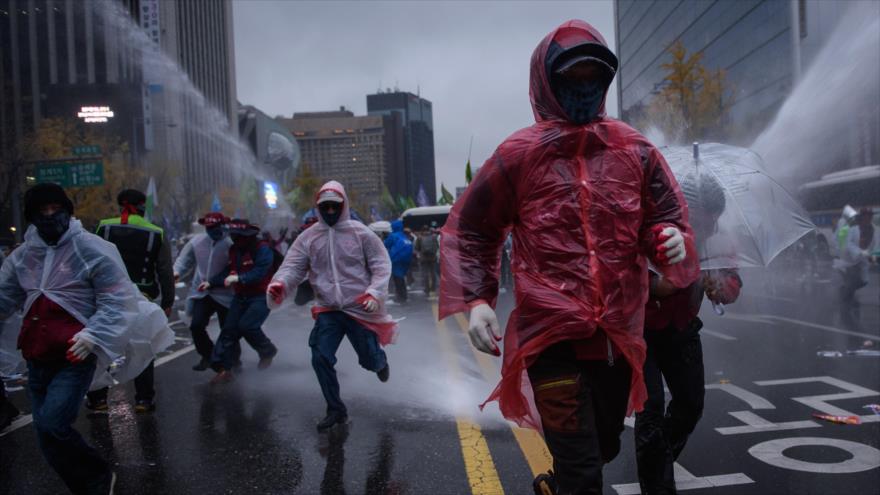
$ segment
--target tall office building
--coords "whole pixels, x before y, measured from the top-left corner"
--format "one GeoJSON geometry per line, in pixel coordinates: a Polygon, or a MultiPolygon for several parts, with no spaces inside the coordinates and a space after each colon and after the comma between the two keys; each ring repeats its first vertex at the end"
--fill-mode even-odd
{"type": "MultiPolygon", "coordinates": [[[[185,170],[185,194],[199,196],[213,192],[222,186],[233,187],[237,178],[235,159],[231,158],[237,152],[234,141],[224,142],[217,140],[223,129],[228,125],[227,137],[235,137],[238,126],[238,104],[236,95],[232,8],[230,0],[195,1],[187,0],[141,0],[143,15],[148,3],[152,9],[158,9],[160,22],[168,24],[161,28],[157,39],[163,52],[175,62],[204,99],[183,88],[155,95],[154,111],[158,115],[183,122],[177,129],[159,126],[173,140],[178,139],[181,144],[177,147],[173,142],[161,148],[167,151],[171,159],[182,159],[185,170]],[[213,133],[204,131],[207,127],[215,129],[213,133]]],[[[148,33],[155,37],[154,26],[148,26],[148,33]]]]}
{"type": "MultiPolygon", "coordinates": [[[[216,141],[204,135],[205,126],[191,125],[199,119],[222,119],[231,130],[228,135],[236,136],[237,118],[233,54],[231,1],[131,0],[0,0],[0,177],[0,186],[7,198],[18,195],[10,190],[21,182],[20,170],[12,165],[20,154],[16,146],[47,117],[77,118],[82,107],[107,107],[113,116],[95,125],[129,143],[133,165],[144,166],[159,162],[172,162],[184,170],[182,184],[187,194],[199,194],[223,184],[235,183],[231,167],[218,166],[229,156],[216,141]],[[217,111],[205,112],[207,106],[216,107],[217,111]],[[133,23],[144,30],[136,33],[133,23]]],[[[12,199],[5,204],[4,223],[21,223],[8,207],[18,203],[12,199]]]]}
{"type": "MultiPolygon", "coordinates": [[[[27,136],[36,129],[44,118],[57,117],[76,119],[83,107],[106,107],[107,115],[112,111],[113,117],[94,124],[130,143],[136,141],[135,130],[142,117],[140,60],[132,51],[121,49],[123,32],[97,12],[93,1],[49,0],[0,0],[0,189],[2,193],[2,224],[20,236],[22,231],[20,204],[26,169],[20,162],[24,154],[19,146],[27,136]]],[[[136,15],[136,5],[130,1],[121,1],[122,11],[136,15]]]]}
{"type": "Polygon", "coordinates": [[[668,49],[675,43],[681,41],[689,54],[702,53],[701,63],[711,70],[722,69],[726,72],[726,82],[734,97],[729,116],[731,126],[740,140],[748,142],[773,119],[804,70],[816,56],[845,12],[848,2],[831,2],[816,0],[763,1],[759,0],[696,0],[662,1],[614,0],[618,56],[621,62],[617,78],[620,115],[623,120],[633,122],[661,90],[666,72],[660,65],[669,61],[668,49]]]}
{"type": "Polygon", "coordinates": [[[727,86],[734,98],[729,115],[730,141],[748,146],[781,115],[796,137],[788,146],[805,145],[812,125],[827,128],[829,141],[810,151],[777,149],[766,165],[793,191],[810,211],[827,213],[813,218],[819,226],[829,226],[844,204],[876,205],[880,168],[880,81],[877,66],[876,25],[861,22],[880,16],[879,3],[812,0],[761,1],[757,0],[691,0],[665,1],[614,0],[618,53],[621,64],[617,79],[621,119],[635,124],[662,88],[666,71],[660,66],[670,60],[669,47],[680,41],[689,54],[702,53],[701,63],[710,70],[724,69],[727,86]],[[796,120],[797,116],[779,111],[800,82],[807,84],[801,106],[806,116],[818,113],[810,105],[833,113],[796,120]],[[826,71],[822,74],[813,73],[813,67],[826,71]]]}
{"type": "Polygon", "coordinates": [[[404,175],[399,178],[403,187],[402,195],[413,198],[417,197],[420,187],[423,187],[431,203],[436,202],[436,184],[432,108],[432,102],[411,93],[398,91],[381,92],[367,96],[367,107],[368,115],[387,115],[398,114],[403,125],[405,148],[405,162],[404,175]]]}
{"type": "Polygon", "coordinates": [[[402,183],[397,180],[404,175],[404,137],[401,119],[398,114],[357,116],[342,107],[339,111],[323,112],[295,113],[291,119],[277,119],[290,130],[300,147],[302,164],[309,167],[315,175],[327,180],[339,180],[352,195],[352,201],[366,207],[379,206],[383,188],[387,187],[390,193],[395,196],[403,194],[402,183]]]}

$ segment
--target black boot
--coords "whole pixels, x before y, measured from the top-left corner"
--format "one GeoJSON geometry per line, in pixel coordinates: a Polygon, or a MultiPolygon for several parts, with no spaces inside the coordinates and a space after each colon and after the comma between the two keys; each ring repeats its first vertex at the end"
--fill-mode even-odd
{"type": "Polygon", "coordinates": [[[553,473],[551,469],[548,473],[538,475],[533,482],[533,487],[535,495],[557,495],[558,487],[553,473]]]}
{"type": "Polygon", "coordinates": [[[108,403],[106,397],[98,397],[93,399],[92,397],[88,397],[85,404],[86,408],[94,412],[107,412],[109,409],[108,403]]]}
{"type": "MultiPolygon", "coordinates": [[[[20,412],[13,404],[4,398],[2,398],[2,404],[0,404],[0,431],[4,430],[8,426],[9,426],[16,417],[19,416],[20,412]]],[[[0,387],[4,386],[1,380],[0,382],[0,387]]]]}
{"type": "Polygon", "coordinates": [[[333,427],[337,425],[344,425],[348,423],[348,417],[346,413],[334,412],[330,412],[322,421],[318,423],[317,430],[320,432],[326,431],[333,427]]]}
{"type": "Polygon", "coordinates": [[[390,376],[390,368],[388,364],[386,363],[385,367],[382,369],[376,372],[378,377],[381,382],[387,382],[390,376]]]}
{"type": "Polygon", "coordinates": [[[272,363],[273,359],[278,353],[277,347],[272,346],[272,351],[268,354],[264,356],[261,356],[258,365],[258,370],[264,370],[270,367],[272,363]]]}

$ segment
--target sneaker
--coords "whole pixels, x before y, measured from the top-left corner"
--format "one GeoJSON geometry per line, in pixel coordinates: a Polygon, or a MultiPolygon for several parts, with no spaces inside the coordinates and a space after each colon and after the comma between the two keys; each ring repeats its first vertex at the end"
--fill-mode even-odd
{"type": "Polygon", "coordinates": [[[155,411],[155,402],[151,399],[145,399],[143,400],[137,400],[135,406],[135,413],[147,413],[155,411]]]}
{"type": "Polygon", "coordinates": [[[234,374],[230,371],[225,370],[221,370],[214,376],[210,382],[212,385],[229,383],[235,380],[234,374]]]}
{"type": "Polygon", "coordinates": [[[264,370],[270,367],[274,357],[277,355],[277,348],[273,347],[273,351],[269,355],[260,358],[258,365],[258,370],[264,370]]]}
{"type": "Polygon", "coordinates": [[[317,430],[320,432],[326,431],[332,428],[337,425],[344,425],[348,423],[348,416],[344,413],[332,412],[327,415],[322,421],[317,424],[317,430]]]}
{"type": "Polygon", "coordinates": [[[195,371],[204,371],[210,368],[210,361],[207,359],[203,358],[196,364],[191,368],[195,371]]]}
{"type": "Polygon", "coordinates": [[[536,477],[533,482],[534,495],[556,495],[558,487],[552,470],[551,470],[546,473],[541,474],[536,477]]]}
{"type": "Polygon", "coordinates": [[[106,397],[101,399],[91,400],[92,399],[87,399],[85,404],[86,408],[92,411],[97,412],[107,412],[109,408],[108,403],[106,397]]]}
{"type": "Polygon", "coordinates": [[[390,376],[390,366],[386,362],[386,366],[382,369],[377,372],[376,372],[378,377],[381,382],[387,382],[390,376]]]}
{"type": "MultiPolygon", "coordinates": [[[[4,430],[5,428],[9,426],[16,417],[19,416],[20,412],[12,403],[7,400],[3,402],[2,406],[0,406],[0,431],[4,430]]],[[[0,382],[0,387],[2,387],[4,383],[0,382]]]]}

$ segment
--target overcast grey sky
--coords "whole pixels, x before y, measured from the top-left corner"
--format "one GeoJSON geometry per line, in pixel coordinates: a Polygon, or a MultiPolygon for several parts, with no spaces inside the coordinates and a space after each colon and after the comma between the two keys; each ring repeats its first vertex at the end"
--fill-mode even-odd
{"type": "MultiPolygon", "coordinates": [[[[303,2],[279,0],[234,0],[235,48],[238,100],[253,105],[268,114],[290,116],[293,112],[331,110],[343,105],[360,115],[366,114],[366,94],[375,92],[381,85],[415,93],[419,88],[422,96],[433,102],[435,151],[437,180],[454,192],[454,187],[464,185],[464,170],[471,134],[473,138],[472,164],[479,167],[507,135],[534,122],[528,98],[529,59],[533,50],[545,35],[567,19],[581,18],[597,28],[616,52],[612,0],[599,0],[556,2],[499,1],[489,2],[447,1],[303,2]]],[[[617,117],[616,83],[607,97],[607,113],[617,117]]]]}

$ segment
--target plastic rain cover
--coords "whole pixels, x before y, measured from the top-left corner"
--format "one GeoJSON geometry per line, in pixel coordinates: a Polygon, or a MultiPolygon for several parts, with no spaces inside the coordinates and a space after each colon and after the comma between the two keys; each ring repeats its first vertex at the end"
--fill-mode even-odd
{"type": "MultiPolygon", "coordinates": [[[[206,234],[202,233],[194,236],[182,249],[174,265],[174,272],[183,275],[193,269],[193,277],[190,283],[190,289],[187,296],[188,300],[203,298],[209,295],[224,307],[229,307],[233,298],[233,290],[226,287],[213,287],[206,291],[198,291],[199,285],[204,281],[208,281],[226,268],[229,258],[229,249],[232,245],[232,241],[228,235],[219,241],[215,242],[206,234]]],[[[187,304],[187,314],[191,316],[191,304],[187,304]]]]}
{"type": "MultiPolygon", "coordinates": [[[[124,382],[135,378],[158,353],[173,343],[173,333],[167,325],[167,319],[159,306],[146,300],[131,282],[115,245],[83,230],[79,220],[71,219],[70,227],[55,247],[46,246],[32,225],[26,232],[24,244],[13,252],[0,271],[0,317],[4,318],[19,310],[25,315],[39,295],[44,295],[62,307],[83,324],[85,335],[95,346],[94,352],[98,357],[97,371],[91,386],[92,390],[109,385],[114,381],[124,382]]],[[[16,336],[20,329],[20,325],[14,328],[16,336]]]]}
{"type": "Polygon", "coordinates": [[[318,310],[336,310],[343,311],[377,334],[381,346],[396,341],[397,325],[387,312],[385,302],[391,271],[390,259],[381,239],[364,224],[350,218],[348,198],[342,185],[334,180],[323,185],[318,194],[331,189],[344,197],[343,210],[337,223],[331,228],[319,214],[319,221],[300,235],[288,251],[282,264],[272,280],[285,283],[286,295],[292,295],[300,283],[308,277],[316,295],[318,310]],[[379,302],[379,309],[373,313],[367,313],[356,299],[367,292],[379,302]]]}
{"type": "MultiPolygon", "coordinates": [[[[541,429],[526,370],[542,350],[559,341],[589,338],[600,326],[623,354],[633,369],[628,412],[641,410],[646,396],[642,370],[646,348],[642,336],[648,281],[646,265],[655,252],[655,226],[676,226],[683,232],[691,254],[693,246],[685,201],[661,154],[644,137],[624,123],[604,116],[604,103],[598,118],[583,126],[569,123],[552,93],[544,64],[551,44],[568,47],[584,43],[606,44],[599,33],[584,21],[568,21],[548,35],[535,50],[531,59],[530,96],[536,123],[513,134],[499,146],[452,209],[441,236],[442,268],[439,317],[465,311],[470,303],[481,298],[494,307],[498,291],[500,251],[509,231],[513,234],[512,268],[515,279],[515,306],[505,331],[502,379],[487,401],[498,400],[503,416],[521,425],[541,429]]],[[[692,254],[685,262],[659,270],[675,285],[682,288],[694,281],[700,268],[692,254]]]]}
{"type": "Polygon", "coordinates": [[[767,266],[778,254],[815,228],[808,215],[786,190],[766,173],[760,155],[748,149],[715,143],[706,143],[692,146],[664,147],[660,150],[680,184],[689,206],[692,223],[697,233],[697,245],[702,269],[741,268],[767,266]],[[717,223],[703,234],[700,227],[705,217],[717,215],[717,223]]]}

